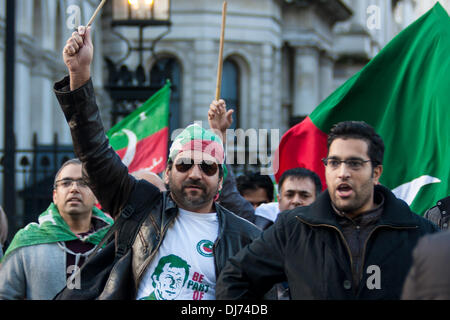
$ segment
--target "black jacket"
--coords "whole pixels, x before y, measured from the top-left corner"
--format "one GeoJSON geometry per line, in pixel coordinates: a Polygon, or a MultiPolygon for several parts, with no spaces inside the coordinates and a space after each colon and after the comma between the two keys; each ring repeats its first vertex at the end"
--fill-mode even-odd
{"type": "MultiPolygon", "coordinates": [[[[89,182],[91,188],[104,209],[115,217],[122,210],[136,193],[142,193],[142,183],[146,184],[149,199],[155,197],[157,202],[155,208],[151,210],[145,205],[145,199],[140,203],[133,202],[135,210],[148,211],[148,218],[144,219],[130,251],[119,260],[112,270],[100,299],[134,299],[144,272],[164,239],[167,230],[173,222],[178,212],[177,206],[167,192],[161,193],[156,187],[144,182],[137,183],[136,179],[128,174],[128,170],[115,152],[110,146],[105,134],[96,102],[91,80],[77,90],[69,91],[69,77],[55,84],[55,92],[70,127],[73,140],[75,154],[83,162],[83,175],[89,182]]],[[[261,233],[256,226],[232,213],[219,205],[215,204],[219,225],[219,233],[213,248],[216,272],[217,276],[224,266],[228,258],[236,253],[261,233]]]]}
{"type": "Polygon", "coordinates": [[[448,196],[438,201],[436,205],[429,209],[425,212],[424,217],[437,225],[443,230],[450,230],[449,226],[450,222],[450,196],[448,196]]]}
{"type": "Polygon", "coordinates": [[[402,299],[411,300],[450,300],[450,231],[446,230],[435,234],[424,237],[419,241],[413,253],[413,264],[405,282],[402,295],[402,299]]]}
{"type": "Polygon", "coordinates": [[[220,275],[216,285],[216,295],[218,299],[250,299],[259,298],[275,283],[288,280],[292,299],[399,299],[404,281],[412,261],[412,252],[419,238],[425,234],[437,231],[437,226],[410,211],[406,203],[398,199],[384,186],[375,186],[375,192],[382,192],[385,200],[384,211],[375,228],[369,236],[364,247],[363,270],[358,288],[352,288],[351,254],[331,206],[330,196],[327,191],[323,192],[311,206],[297,208],[280,214],[275,224],[263,232],[261,236],[229,261],[220,275]]]}

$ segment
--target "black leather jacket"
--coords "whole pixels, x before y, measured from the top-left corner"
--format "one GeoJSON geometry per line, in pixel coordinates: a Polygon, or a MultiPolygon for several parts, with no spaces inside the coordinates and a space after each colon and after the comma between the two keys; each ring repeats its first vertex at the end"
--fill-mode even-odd
{"type": "MultiPolygon", "coordinates": [[[[83,162],[83,175],[89,182],[91,188],[104,209],[115,217],[126,205],[133,194],[139,186],[135,178],[128,174],[127,168],[110,146],[106,137],[95,98],[93,86],[91,80],[76,90],[70,91],[69,78],[67,77],[54,85],[55,92],[70,127],[73,140],[75,154],[83,162]]],[[[164,192],[157,199],[156,209],[151,210],[141,226],[130,252],[121,258],[112,270],[100,299],[134,299],[138,286],[147,267],[158,250],[165,236],[166,232],[173,222],[178,212],[177,206],[168,192],[164,192]]],[[[213,248],[216,275],[218,276],[228,259],[249,243],[260,234],[260,230],[249,222],[237,216],[215,202],[219,225],[218,237],[213,248]]],[[[136,210],[150,210],[143,205],[135,205],[136,210]]],[[[150,193],[160,193],[159,189],[152,186],[150,193]]]]}

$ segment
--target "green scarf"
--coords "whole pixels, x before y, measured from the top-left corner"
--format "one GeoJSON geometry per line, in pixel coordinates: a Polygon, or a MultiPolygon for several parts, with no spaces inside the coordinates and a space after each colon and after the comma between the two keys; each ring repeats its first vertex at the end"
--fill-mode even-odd
{"type": "Polygon", "coordinates": [[[53,202],[38,218],[39,223],[31,223],[16,233],[3,258],[2,261],[12,252],[17,249],[22,247],[35,245],[69,241],[74,240],[79,240],[97,245],[101,241],[112,225],[114,221],[99,209],[93,206],[93,216],[104,221],[108,225],[86,236],[82,237],[75,235],[61,216],[57,208],[53,202]]]}

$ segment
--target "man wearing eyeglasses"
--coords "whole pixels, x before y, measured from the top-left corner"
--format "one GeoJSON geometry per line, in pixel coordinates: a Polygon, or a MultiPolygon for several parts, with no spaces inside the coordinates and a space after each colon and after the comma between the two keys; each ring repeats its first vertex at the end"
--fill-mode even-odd
{"type": "Polygon", "coordinates": [[[372,127],[363,122],[348,121],[339,123],[332,128],[328,137],[328,154],[324,162],[328,190],[320,194],[316,201],[308,207],[299,207],[280,215],[273,227],[263,232],[262,236],[240,252],[228,262],[218,280],[216,293],[218,299],[259,299],[275,282],[288,281],[292,299],[399,299],[404,281],[412,262],[412,252],[419,238],[425,234],[438,231],[437,227],[425,219],[411,212],[406,203],[396,198],[392,192],[378,183],[383,170],[384,143],[372,127]]]}
{"type": "Polygon", "coordinates": [[[38,223],[32,223],[17,232],[10,245],[3,259],[0,269],[0,299],[9,300],[15,299],[46,300],[52,299],[56,294],[66,286],[73,287],[79,286],[79,279],[74,278],[75,273],[82,265],[87,257],[102,239],[113,223],[112,219],[106,215],[94,206],[97,201],[94,195],[82,177],[82,165],[78,159],[73,159],[64,163],[55,176],[53,195],[53,202],[45,212],[40,215],[38,223]]]}
{"type": "Polygon", "coordinates": [[[125,208],[131,208],[130,220],[135,216],[144,216],[137,230],[119,231],[121,236],[129,236],[130,249],[126,250],[114,266],[99,294],[85,289],[84,282],[90,280],[81,272],[82,290],[66,290],[59,298],[74,299],[150,299],[164,296],[154,294],[155,287],[164,287],[168,297],[187,300],[200,300],[215,299],[216,278],[228,259],[261,233],[257,227],[227,210],[215,202],[223,184],[225,155],[222,140],[216,134],[197,125],[188,126],[172,143],[164,179],[169,191],[163,192],[146,180],[138,180],[128,174],[128,170],[108,143],[95,99],[90,73],[93,49],[89,28],[80,27],[67,42],[63,55],[70,76],[55,85],[55,92],[71,129],[75,152],[83,162],[83,168],[89,176],[89,184],[105,210],[116,217],[125,208]],[[189,271],[186,280],[180,286],[166,277],[155,277],[158,267],[168,256],[187,263],[189,271]]]}

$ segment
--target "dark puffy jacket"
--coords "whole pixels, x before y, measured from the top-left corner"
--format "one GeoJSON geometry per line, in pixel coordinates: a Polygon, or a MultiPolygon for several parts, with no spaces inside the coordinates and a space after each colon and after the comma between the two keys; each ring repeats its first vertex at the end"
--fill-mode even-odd
{"type": "MultiPolygon", "coordinates": [[[[83,163],[83,177],[89,181],[90,187],[105,210],[115,216],[125,207],[135,193],[140,193],[136,188],[143,187],[135,178],[128,174],[128,170],[116,153],[110,146],[105,134],[96,102],[91,80],[79,89],[69,92],[69,77],[55,84],[55,92],[70,127],[73,140],[75,154],[83,163]]],[[[121,258],[110,274],[104,290],[99,299],[134,299],[143,274],[164,239],[167,230],[173,222],[178,212],[177,206],[166,191],[157,197],[156,209],[151,210],[141,226],[130,252],[121,258]]],[[[215,204],[219,225],[219,234],[213,248],[216,274],[220,273],[228,258],[236,253],[260,234],[260,230],[256,226],[232,213],[218,204],[215,204]]],[[[135,210],[150,210],[144,204],[146,199],[142,199],[141,205],[134,202],[135,210]]],[[[149,198],[160,192],[156,187],[150,185],[149,192],[149,198]]]]}
{"type": "Polygon", "coordinates": [[[218,279],[215,296],[219,299],[250,299],[259,298],[276,282],[288,281],[292,299],[399,299],[404,281],[412,262],[412,252],[419,238],[425,234],[437,231],[437,226],[410,211],[406,203],[396,198],[394,194],[382,186],[375,186],[375,192],[381,192],[385,200],[382,216],[366,241],[364,248],[361,278],[357,288],[352,287],[351,254],[332,208],[329,193],[324,191],[311,206],[297,208],[280,214],[274,225],[263,232],[261,236],[240,252],[228,262],[218,279]]]}
{"type": "Polygon", "coordinates": [[[450,300],[450,231],[442,231],[442,232],[424,237],[420,240],[415,249],[413,255],[414,261],[405,283],[402,295],[402,299],[413,300],[450,300]]]}

